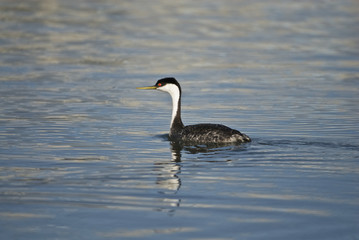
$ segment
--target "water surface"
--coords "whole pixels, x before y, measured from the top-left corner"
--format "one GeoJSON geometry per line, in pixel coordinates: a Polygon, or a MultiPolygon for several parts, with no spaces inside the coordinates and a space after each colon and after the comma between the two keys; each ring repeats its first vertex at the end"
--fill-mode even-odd
{"type": "Polygon", "coordinates": [[[330,1],[183,1],[179,2],[157,1],[27,1],[19,3],[5,0],[0,3],[0,185],[0,239],[288,239],[359,239],[359,233],[359,94],[359,4],[355,1],[345,0],[338,3],[330,1]],[[220,123],[241,130],[254,140],[247,144],[214,148],[195,146],[180,149],[170,144],[165,137],[169,127],[171,108],[169,95],[154,91],[141,91],[134,88],[154,84],[157,78],[175,76],[183,86],[183,120],[186,125],[203,122],[220,123]]]}

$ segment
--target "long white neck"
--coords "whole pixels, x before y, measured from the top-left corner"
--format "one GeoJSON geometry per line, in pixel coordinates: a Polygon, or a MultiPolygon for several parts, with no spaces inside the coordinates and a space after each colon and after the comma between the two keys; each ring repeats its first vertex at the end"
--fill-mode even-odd
{"type": "Polygon", "coordinates": [[[176,116],[180,118],[180,96],[180,91],[178,87],[176,85],[172,84],[167,84],[164,86],[157,89],[161,91],[167,92],[169,93],[172,99],[172,115],[170,127],[171,129],[173,125],[176,117],[176,116]]]}

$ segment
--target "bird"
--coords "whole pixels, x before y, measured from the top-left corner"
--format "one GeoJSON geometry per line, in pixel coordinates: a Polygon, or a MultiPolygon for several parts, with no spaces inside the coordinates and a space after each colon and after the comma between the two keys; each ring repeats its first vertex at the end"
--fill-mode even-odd
{"type": "Polygon", "coordinates": [[[205,123],[185,126],[182,121],[181,116],[181,97],[182,93],[181,86],[175,78],[171,77],[167,77],[158,80],[155,85],[146,87],[137,87],[137,89],[156,90],[169,93],[172,99],[172,115],[170,124],[169,139],[172,142],[178,142],[185,145],[228,144],[238,144],[247,142],[251,142],[251,138],[237,130],[231,128],[221,124],[217,124],[205,123]]]}

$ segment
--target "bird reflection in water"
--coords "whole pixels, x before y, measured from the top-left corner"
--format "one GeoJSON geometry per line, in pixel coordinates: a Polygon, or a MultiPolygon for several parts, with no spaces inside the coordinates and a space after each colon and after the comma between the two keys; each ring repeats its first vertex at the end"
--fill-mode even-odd
{"type": "Polygon", "coordinates": [[[171,160],[164,162],[155,162],[155,165],[159,172],[157,177],[156,184],[162,189],[157,193],[164,195],[163,201],[167,207],[163,207],[156,210],[160,211],[168,211],[168,215],[174,215],[176,208],[180,206],[181,199],[177,195],[180,189],[181,185],[181,180],[179,176],[181,172],[181,149],[175,146],[171,145],[171,160]]]}
{"type": "MultiPolygon", "coordinates": [[[[175,215],[176,208],[180,207],[181,199],[178,194],[180,190],[182,183],[180,176],[182,164],[181,159],[183,151],[189,154],[212,153],[217,154],[220,152],[237,151],[241,151],[245,149],[245,146],[238,144],[237,145],[231,144],[218,144],[206,145],[186,146],[181,143],[177,142],[172,142],[170,140],[171,159],[170,161],[160,162],[159,161],[155,162],[156,169],[158,173],[156,183],[161,189],[157,192],[163,195],[162,201],[164,202],[166,207],[159,208],[158,211],[168,211],[168,215],[175,215]]],[[[213,162],[207,154],[206,154],[205,161],[208,162],[213,162]]],[[[162,135],[158,137],[165,139],[163,140],[168,140],[168,135],[162,135]]],[[[231,161],[227,159],[223,162],[231,161]]]]}

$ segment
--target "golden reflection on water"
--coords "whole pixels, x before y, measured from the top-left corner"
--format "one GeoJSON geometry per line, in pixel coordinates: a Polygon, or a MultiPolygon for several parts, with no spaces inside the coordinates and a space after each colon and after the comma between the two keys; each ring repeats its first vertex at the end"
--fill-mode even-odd
{"type": "Polygon", "coordinates": [[[40,218],[53,218],[56,216],[52,215],[35,214],[33,213],[23,213],[5,212],[0,212],[0,218],[7,218],[24,219],[29,218],[33,219],[40,218]]]}
{"type": "Polygon", "coordinates": [[[180,227],[166,228],[162,228],[158,227],[160,228],[150,229],[138,229],[134,230],[122,229],[111,232],[102,233],[98,233],[99,236],[107,238],[120,237],[129,237],[133,238],[137,237],[150,237],[154,235],[172,234],[176,233],[180,233],[193,232],[198,231],[198,229],[193,227],[180,227]]]}
{"type": "MultiPolygon", "coordinates": [[[[354,38],[344,39],[326,31],[330,27],[346,23],[346,17],[328,18],[321,16],[313,16],[308,20],[281,21],[280,17],[268,11],[268,3],[256,2],[250,3],[240,2],[236,3],[224,1],[219,4],[206,4],[188,1],[181,3],[171,3],[156,0],[157,4],[141,2],[145,7],[139,9],[134,2],[105,1],[103,8],[93,9],[82,2],[75,8],[69,8],[60,1],[35,1],[36,11],[31,3],[24,2],[13,8],[3,9],[5,19],[22,23],[33,23],[37,33],[26,33],[10,29],[3,29],[2,36],[8,39],[21,39],[18,44],[0,47],[0,52],[5,53],[17,51],[38,53],[42,52],[46,54],[35,54],[31,60],[41,65],[78,64],[114,67],[122,66],[132,73],[155,74],[174,74],[195,69],[229,69],[233,68],[250,69],[269,69],[281,71],[288,67],[299,69],[308,66],[324,64],[324,60],[306,59],[305,64],[287,65],[289,56],[305,57],[304,53],[332,56],[342,51],[349,51],[358,45],[354,38]],[[20,9],[31,14],[20,16],[10,14],[20,9]],[[248,61],[248,59],[258,54],[263,61],[248,61]],[[91,30],[80,31],[82,25],[91,30]],[[23,38],[28,39],[27,44],[20,43],[23,38]],[[290,41],[282,41],[281,37],[285,39],[289,37],[290,41]],[[255,16],[256,21],[247,21],[255,16]],[[291,36],[296,36],[296,41],[292,41],[291,36]],[[280,53],[278,59],[273,53],[280,53]],[[107,48],[106,55],[101,52],[107,48]],[[96,48],[98,42],[102,48],[96,48]],[[41,31],[44,26],[47,31],[41,31]],[[152,10],[147,12],[147,7],[152,10]],[[132,57],[135,52],[136,58],[132,57]]],[[[288,11],[299,12],[318,7],[310,2],[288,3],[273,2],[272,10],[286,7],[288,11]]],[[[341,66],[353,67],[358,65],[358,60],[338,60],[341,66]]],[[[355,9],[352,5],[348,4],[332,5],[343,12],[355,9]]],[[[300,71],[301,76],[307,71],[300,71]]],[[[340,31],[335,27],[333,31],[340,31]]]]}

